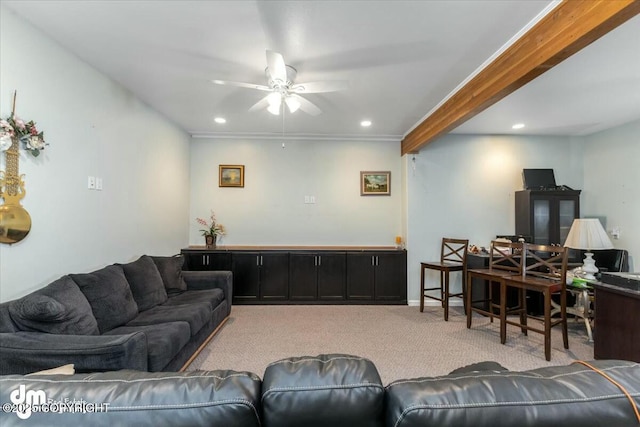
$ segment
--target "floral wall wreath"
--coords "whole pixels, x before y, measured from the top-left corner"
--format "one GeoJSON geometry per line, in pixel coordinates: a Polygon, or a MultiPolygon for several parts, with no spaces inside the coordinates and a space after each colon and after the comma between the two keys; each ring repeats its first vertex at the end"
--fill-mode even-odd
{"type": "Polygon", "coordinates": [[[25,150],[26,150],[36,158],[47,144],[44,140],[44,133],[38,130],[34,121],[30,121],[26,122],[13,113],[6,119],[0,119],[0,151],[7,151],[11,146],[14,138],[18,139],[25,150]]]}
{"type": "Polygon", "coordinates": [[[39,156],[40,152],[48,145],[44,140],[44,133],[38,130],[33,120],[26,122],[15,114],[15,110],[17,91],[14,91],[12,109],[11,115],[6,119],[0,119],[0,153],[9,150],[13,144],[14,138],[18,140],[25,150],[26,150],[35,157],[39,156]]]}

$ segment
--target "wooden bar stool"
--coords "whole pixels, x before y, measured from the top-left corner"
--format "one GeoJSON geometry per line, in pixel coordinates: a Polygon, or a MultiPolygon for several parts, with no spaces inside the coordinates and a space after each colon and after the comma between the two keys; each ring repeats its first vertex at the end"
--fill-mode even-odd
{"type": "MultiPolygon", "coordinates": [[[[501,288],[505,280],[510,276],[522,274],[525,259],[522,255],[523,249],[523,244],[503,241],[492,241],[489,253],[489,264],[488,268],[478,269],[469,269],[467,272],[467,297],[466,302],[467,328],[471,328],[472,322],[472,313],[476,312],[489,317],[492,323],[494,318],[500,316],[493,311],[500,309],[500,303],[493,300],[493,290],[494,284],[498,284],[501,288]],[[473,300],[474,278],[480,280],[480,284],[486,287],[485,292],[482,292],[482,298],[473,300]],[[479,302],[483,305],[478,307],[479,302]]],[[[517,307],[508,308],[507,311],[518,311],[524,303],[522,300],[523,294],[519,292],[518,303],[517,307]]]]}
{"type": "Polygon", "coordinates": [[[444,320],[448,322],[449,302],[449,297],[455,297],[464,298],[465,293],[466,267],[467,250],[469,241],[465,239],[442,238],[440,261],[426,262],[421,262],[421,288],[420,311],[424,312],[424,299],[428,298],[440,301],[444,311],[444,320]],[[436,270],[440,272],[440,287],[425,288],[425,269],[436,270]],[[462,271],[462,292],[454,294],[450,293],[450,272],[455,271],[462,271]],[[427,291],[440,290],[440,297],[427,295],[427,291]]]}
{"type": "Polygon", "coordinates": [[[559,246],[524,244],[524,252],[530,260],[524,268],[522,275],[507,278],[501,288],[500,302],[501,306],[501,340],[503,344],[506,339],[506,324],[517,325],[526,332],[531,331],[543,334],[545,358],[548,362],[550,358],[551,327],[561,325],[562,331],[564,348],[569,349],[567,326],[566,299],[566,277],[568,250],[564,247],[559,246]],[[528,314],[526,308],[526,299],[522,298],[525,304],[521,309],[521,321],[517,322],[506,318],[506,292],[509,287],[517,288],[520,292],[533,291],[542,293],[544,298],[544,314],[542,320],[542,328],[528,324],[527,319],[534,316],[528,314]],[[551,319],[551,298],[552,294],[559,294],[560,298],[559,319],[551,319]]]}

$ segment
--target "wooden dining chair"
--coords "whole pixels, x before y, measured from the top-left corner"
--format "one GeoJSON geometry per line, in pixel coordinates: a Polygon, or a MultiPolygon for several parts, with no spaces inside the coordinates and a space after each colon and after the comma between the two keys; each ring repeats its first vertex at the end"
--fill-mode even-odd
{"type": "MultiPolygon", "coordinates": [[[[467,328],[471,328],[473,311],[489,317],[491,322],[497,316],[496,311],[500,311],[500,301],[494,301],[493,289],[497,285],[501,289],[506,278],[516,275],[521,275],[523,268],[523,243],[496,240],[491,242],[489,253],[489,263],[488,268],[480,269],[468,269],[467,274],[466,312],[467,318],[467,328]],[[475,300],[473,294],[474,286],[480,285],[484,287],[481,293],[482,297],[475,300]]],[[[519,312],[523,303],[520,295],[516,306],[512,307],[506,310],[519,312]]]]}
{"type": "Polygon", "coordinates": [[[567,303],[566,286],[566,278],[568,249],[561,246],[540,245],[524,243],[523,253],[529,260],[523,270],[521,275],[508,277],[501,288],[500,302],[501,308],[500,314],[501,320],[501,342],[506,343],[506,328],[507,324],[519,326],[526,335],[528,331],[544,334],[544,348],[546,361],[550,361],[551,335],[551,328],[560,324],[562,331],[564,348],[569,349],[567,326],[567,318],[566,307],[567,303]],[[517,288],[522,296],[528,291],[538,292],[543,295],[543,318],[527,314],[526,298],[521,298],[524,304],[520,309],[520,323],[506,317],[506,297],[508,288],[517,288]],[[560,303],[559,318],[551,318],[551,298],[553,294],[558,294],[560,303]],[[528,318],[533,318],[542,321],[542,328],[528,324],[528,318]]]}
{"type": "Polygon", "coordinates": [[[464,298],[467,258],[467,253],[469,241],[465,239],[443,238],[441,244],[441,255],[439,261],[425,262],[421,262],[421,288],[420,311],[423,312],[425,298],[428,298],[440,301],[444,311],[444,320],[448,322],[449,306],[449,298],[454,297],[464,298]],[[440,283],[439,287],[425,288],[425,270],[429,269],[439,271],[440,275],[440,283]],[[462,292],[452,294],[450,291],[450,272],[458,271],[462,272],[462,292]],[[428,291],[439,290],[439,296],[428,295],[428,291]]]}

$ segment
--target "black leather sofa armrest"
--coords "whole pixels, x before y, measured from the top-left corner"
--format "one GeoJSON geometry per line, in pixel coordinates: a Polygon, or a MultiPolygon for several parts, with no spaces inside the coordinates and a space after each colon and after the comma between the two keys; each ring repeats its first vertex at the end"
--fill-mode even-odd
{"type": "Polygon", "coordinates": [[[226,300],[231,304],[233,292],[233,276],[231,271],[183,271],[183,276],[184,280],[187,285],[188,290],[198,290],[219,288],[223,290],[226,300]]]}
{"type": "Polygon", "coordinates": [[[66,335],[35,332],[18,332],[14,333],[0,333],[0,375],[25,374],[69,364],[74,364],[76,372],[87,372],[129,369],[146,371],[148,366],[147,343],[147,338],[144,333],[139,332],[123,335],[66,335]]]}

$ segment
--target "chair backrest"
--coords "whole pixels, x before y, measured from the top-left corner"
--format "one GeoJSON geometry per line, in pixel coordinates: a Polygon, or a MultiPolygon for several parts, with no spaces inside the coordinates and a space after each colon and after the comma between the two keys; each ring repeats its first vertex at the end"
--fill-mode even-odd
{"type": "Polygon", "coordinates": [[[524,257],[523,254],[523,243],[518,243],[507,241],[495,240],[491,242],[490,249],[490,254],[489,269],[494,270],[509,271],[515,274],[522,274],[524,257]]]}
{"type": "Polygon", "coordinates": [[[441,248],[441,261],[456,262],[464,264],[466,263],[467,253],[469,241],[467,239],[463,239],[443,238],[441,248]]]}
{"type": "Polygon", "coordinates": [[[567,260],[568,259],[569,249],[562,246],[541,245],[525,243],[523,256],[527,257],[528,261],[522,271],[522,275],[537,278],[557,281],[561,281],[564,285],[566,282],[567,260]]]}

